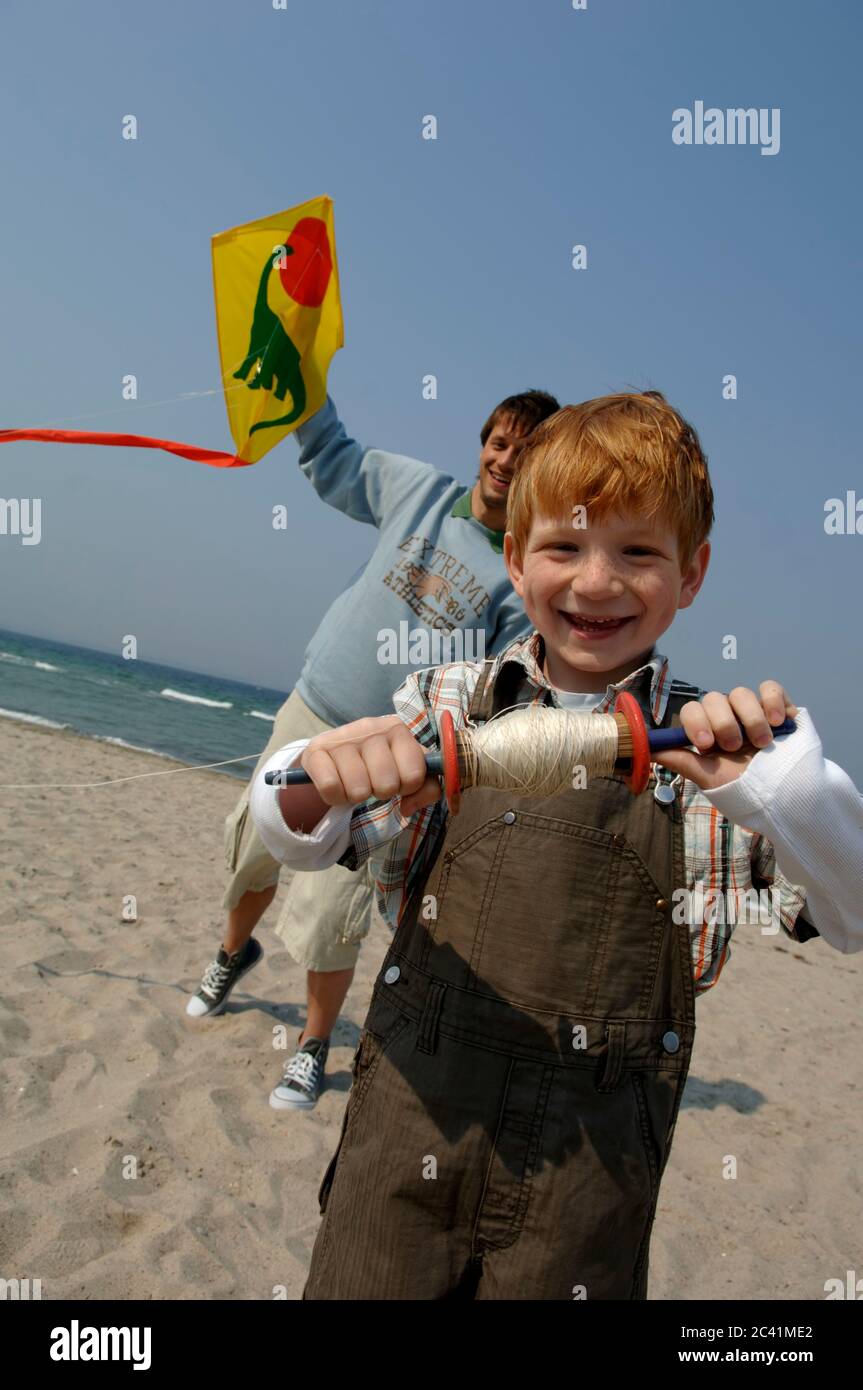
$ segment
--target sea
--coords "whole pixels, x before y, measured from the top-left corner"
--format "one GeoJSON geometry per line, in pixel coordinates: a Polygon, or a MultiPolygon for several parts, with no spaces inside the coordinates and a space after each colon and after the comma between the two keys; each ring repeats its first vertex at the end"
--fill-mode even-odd
{"type": "Polygon", "coordinates": [[[270,736],[275,715],[288,695],[284,692],[139,660],[134,660],[0,629],[0,719],[70,730],[109,743],[174,758],[191,765],[211,764],[245,756],[249,759],[217,770],[241,780],[250,778],[256,760],[270,736]]]}

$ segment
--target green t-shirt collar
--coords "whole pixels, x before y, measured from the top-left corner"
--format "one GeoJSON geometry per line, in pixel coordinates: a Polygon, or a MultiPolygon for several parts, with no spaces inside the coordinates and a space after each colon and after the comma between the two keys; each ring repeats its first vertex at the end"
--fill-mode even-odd
{"type": "Polygon", "coordinates": [[[471,508],[471,489],[468,489],[456,502],[451,512],[451,516],[472,519],[485,535],[492,549],[498,553],[503,553],[503,542],[505,532],[492,530],[481,523],[473,515],[471,508]]]}

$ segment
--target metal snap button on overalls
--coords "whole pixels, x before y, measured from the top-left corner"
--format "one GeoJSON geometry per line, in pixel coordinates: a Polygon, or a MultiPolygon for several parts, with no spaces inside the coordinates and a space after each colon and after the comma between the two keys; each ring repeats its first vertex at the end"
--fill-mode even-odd
{"type": "Polygon", "coordinates": [[[678,1034],[671,1029],[662,1036],[662,1045],[665,1051],[670,1054],[674,1054],[679,1050],[680,1044],[680,1039],[678,1034]]]}
{"type": "Polygon", "coordinates": [[[388,968],[384,976],[385,983],[392,984],[396,982],[400,977],[400,968],[394,965],[388,968]]]}
{"type": "Polygon", "coordinates": [[[516,812],[509,810],[504,813],[502,818],[504,823],[511,824],[515,822],[516,818],[516,812]]]}
{"type": "Polygon", "coordinates": [[[681,780],[681,776],[679,775],[670,783],[657,780],[657,784],[654,791],[654,799],[659,803],[663,805],[671,805],[676,799],[677,791],[677,787],[681,780]]]}

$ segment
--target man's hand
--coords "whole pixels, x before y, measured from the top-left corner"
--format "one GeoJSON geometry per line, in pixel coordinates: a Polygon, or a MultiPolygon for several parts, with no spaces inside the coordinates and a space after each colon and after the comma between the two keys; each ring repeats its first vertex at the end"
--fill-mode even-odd
{"type": "Polygon", "coordinates": [[[424,750],[397,714],[380,717],[366,717],[314,737],[303,752],[300,762],[311,778],[322,800],[328,805],[356,805],[370,799],[386,800],[400,795],[402,814],[407,818],[420,808],[440,800],[441,788],[439,779],[427,773],[424,750]]]}
{"type": "Polygon", "coordinates": [[[685,750],[674,750],[655,756],[652,760],[691,780],[702,789],[711,790],[733,781],[742,774],[759,749],[772,742],[771,725],[778,725],[787,717],[793,717],[799,712],[780,683],[768,679],[759,685],[760,696],[746,687],[737,687],[727,696],[719,692],[708,692],[701,702],[693,701],[683,706],[680,713],[681,723],[692,744],[700,750],[698,754],[685,750]],[[738,724],[743,726],[746,738],[755,746],[744,748],[738,724]]]}

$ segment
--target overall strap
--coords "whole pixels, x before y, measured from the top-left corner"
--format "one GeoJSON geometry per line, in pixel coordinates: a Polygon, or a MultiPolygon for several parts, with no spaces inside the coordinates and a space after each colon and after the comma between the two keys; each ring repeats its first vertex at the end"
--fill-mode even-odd
{"type": "Polygon", "coordinates": [[[485,723],[491,716],[494,691],[494,682],[492,678],[492,674],[495,663],[495,658],[488,658],[483,663],[479,678],[470,703],[467,718],[470,723],[485,723]]]}
{"type": "MultiPolygon", "coordinates": [[[[699,700],[706,692],[699,687],[680,680],[673,680],[669,688],[663,719],[658,723],[651,719],[651,724],[655,727],[679,727],[681,723],[680,714],[683,705],[693,700],[699,700]]],[[[678,775],[657,763],[652,763],[652,771],[657,783],[672,787],[677,783],[678,775]]],[[[727,822],[721,820],[720,824],[725,827],[723,834],[727,835],[728,827],[727,822]]],[[[723,839],[722,852],[726,853],[727,847],[723,839]]]]}
{"type": "MultiPolygon", "coordinates": [[[[404,920],[415,921],[414,909],[437,859],[450,825],[450,816],[443,810],[444,803],[442,799],[431,808],[431,815],[421,847],[414,859],[408,874],[408,881],[399,914],[399,926],[404,920]]],[[[467,717],[469,722],[483,723],[490,717],[495,683],[491,677],[497,659],[489,658],[484,661],[469,707],[467,717]]]]}
{"type": "MultiPolygon", "coordinates": [[[[508,660],[502,664],[495,679],[492,674],[496,659],[490,658],[485,661],[468,710],[468,720],[475,724],[485,723],[495,714],[516,704],[519,691],[526,679],[526,670],[522,663],[516,660],[508,660]]],[[[551,703],[551,695],[546,690],[542,697],[542,703],[551,703]]]]}
{"type": "Polygon", "coordinates": [[[700,700],[706,692],[699,687],[680,680],[672,680],[669,690],[663,720],[655,727],[676,727],[680,725],[680,709],[687,703],[700,700]]]}

